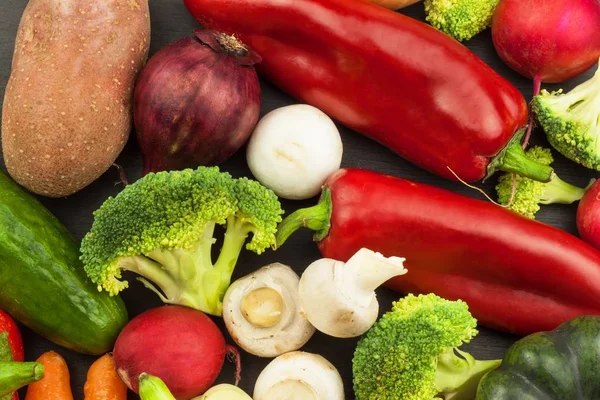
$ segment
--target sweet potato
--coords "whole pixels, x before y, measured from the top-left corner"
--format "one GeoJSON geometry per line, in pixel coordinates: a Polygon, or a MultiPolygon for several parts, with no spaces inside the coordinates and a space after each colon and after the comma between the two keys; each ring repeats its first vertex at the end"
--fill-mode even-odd
{"type": "Polygon", "coordinates": [[[17,35],[11,75],[7,85],[3,107],[2,126],[2,148],[8,172],[19,183],[33,192],[50,197],[67,196],[89,185],[111,166],[127,142],[132,126],[132,96],[137,74],[147,59],[150,39],[150,26],[148,0],[30,0],[23,14],[17,35]]]}

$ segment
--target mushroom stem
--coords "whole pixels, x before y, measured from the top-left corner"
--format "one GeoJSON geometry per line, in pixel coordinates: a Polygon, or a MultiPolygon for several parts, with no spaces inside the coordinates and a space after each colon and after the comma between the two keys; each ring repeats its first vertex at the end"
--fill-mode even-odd
{"type": "Polygon", "coordinates": [[[245,319],[251,324],[257,327],[264,328],[272,327],[279,321],[284,310],[284,302],[281,294],[274,289],[269,287],[262,287],[253,290],[246,294],[240,304],[240,310],[245,319]]]}
{"type": "Polygon", "coordinates": [[[306,268],[300,280],[299,289],[299,296],[302,313],[316,329],[331,336],[342,338],[356,337],[367,331],[377,320],[379,309],[375,289],[391,278],[405,274],[407,270],[403,267],[404,258],[396,257],[387,258],[366,248],[362,248],[351,257],[347,263],[328,258],[323,258],[314,262],[306,268]]]}
{"type": "Polygon", "coordinates": [[[396,257],[387,258],[366,248],[362,248],[350,258],[345,265],[336,265],[336,269],[343,269],[344,285],[345,290],[354,292],[359,302],[364,303],[370,302],[376,289],[388,280],[394,277],[407,273],[403,266],[404,258],[396,257]]]}

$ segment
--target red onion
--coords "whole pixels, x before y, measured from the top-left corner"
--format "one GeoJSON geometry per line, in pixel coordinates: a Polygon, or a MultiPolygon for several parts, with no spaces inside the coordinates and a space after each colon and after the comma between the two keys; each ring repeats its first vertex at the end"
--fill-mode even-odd
{"type": "Polygon", "coordinates": [[[167,170],[177,170],[202,166],[217,165],[230,157],[246,143],[258,121],[260,109],[260,85],[253,65],[261,61],[261,57],[232,36],[209,30],[194,30],[195,37],[188,37],[173,43],[156,53],[149,61],[141,73],[136,86],[134,98],[134,119],[138,140],[144,160],[144,174],[167,170]]]}

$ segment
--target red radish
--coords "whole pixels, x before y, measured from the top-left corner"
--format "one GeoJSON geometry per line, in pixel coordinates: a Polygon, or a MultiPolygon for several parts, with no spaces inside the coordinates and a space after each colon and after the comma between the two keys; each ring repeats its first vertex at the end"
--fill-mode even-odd
{"type": "Polygon", "coordinates": [[[589,188],[580,201],[577,212],[577,216],[576,220],[577,224],[577,228],[582,239],[591,244],[595,247],[600,249],[600,180],[596,180],[593,185],[589,188]]]}
{"type": "Polygon", "coordinates": [[[499,55],[509,66],[527,77],[550,83],[562,82],[575,77],[593,66],[600,56],[600,2],[596,0],[501,0],[494,14],[492,25],[492,34],[494,45],[499,55]]]}
{"type": "Polygon", "coordinates": [[[218,376],[228,353],[233,353],[238,361],[236,382],[239,378],[239,354],[236,349],[226,345],[224,337],[214,322],[202,312],[189,308],[169,305],[149,310],[133,318],[125,327],[116,341],[114,349],[114,359],[119,375],[131,390],[138,393],[138,383],[140,374],[147,373],[163,380],[177,400],[188,400],[204,392],[210,388],[218,376]]]}
{"type": "MultiPolygon", "coordinates": [[[[600,0],[501,0],[494,14],[492,25],[492,39],[497,52],[504,62],[516,71],[534,80],[534,96],[539,94],[541,83],[557,83],[576,77],[594,65],[600,56],[600,0]]],[[[529,129],[524,140],[524,148],[527,144],[533,124],[533,116],[531,116],[529,129]]]]}

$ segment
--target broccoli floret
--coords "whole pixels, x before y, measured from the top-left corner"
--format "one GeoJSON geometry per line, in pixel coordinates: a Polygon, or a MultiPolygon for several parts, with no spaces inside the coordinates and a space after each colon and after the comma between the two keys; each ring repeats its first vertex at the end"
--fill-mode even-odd
{"type": "Polygon", "coordinates": [[[600,67],[593,77],[579,85],[565,95],[562,90],[551,92],[542,89],[539,95],[534,97],[532,105],[533,110],[540,125],[546,133],[549,143],[559,152],[571,160],[588,168],[600,171],[600,67]]]}
{"type": "MultiPolygon", "coordinates": [[[[539,182],[510,173],[505,173],[500,176],[496,188],[499,204],[508,205],[508,208],[531,219],[535,219],[535,215],[540,209],[540,204],[570,204],[581,199],[587,189],[574,186],[564,181],[554,174],[550,182],[546,183],[539,182]],[[510,201],[513,185],[513,178],[515,182],[515,193],[511,203],[510,201]]],[[[526,152],[527,156],[531,159],[545,165],[549,165],[554,161],[550,149],[537,146],[530,149],[526,152]]]]}
{"type": "Polygon", "coordinates": [[[435,28],[451,36],[459,41],[467,40],[478,34],[490,26],[494,12],[500,0],[425,0],[424,4],[426,15],[426,20],[435,28]]]}
{"type": "Polygon", "coordinates": [[[354,355],[353,364],[354,388],[357,400],[431,400],[437,397],[457,399],[473,399],[480,379],[488,372],[500,365],[501,360],[479,361],[466,353],[455,348],[471,340],[478,332],[476,328],[477,322],[470,314],[467,304],[461,301],[450,301],[429,293],[429,295],[410,295],[394,303],[391,311],[384,314],[359,342],[354,355]]]}
{"type": "Polygon", "coordinates": [[[129,282],[120,280],[123,269],[137,273],[145,286],[158,294],[163,302],[187,306],[215,315],[221,315],[223,297],[228,287],[239,255],[250,233],[253,238],[246,244],[247,249],[259,254],[275,244],[275,233],[283,213],[277,195],[257,182],[246,178],[235,179],[216,168],[200,167],[181,171],[150,173],[127,187],[114,198],[109,198],[94,214],[93,226],[81,243],[81,257],[88,275],[100,291],[105,290],[114,296],[127,287],[129,282]],[[222,248],[214,264],[211,253],[216,225],[226,225],[222,248]]]}

